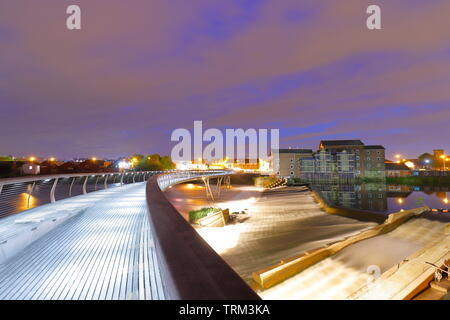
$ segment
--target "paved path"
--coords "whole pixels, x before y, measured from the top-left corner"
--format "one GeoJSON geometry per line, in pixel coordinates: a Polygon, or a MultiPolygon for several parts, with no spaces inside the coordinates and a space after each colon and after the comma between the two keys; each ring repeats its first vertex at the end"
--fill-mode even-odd
{"type": "MultiPolygon", "coordinates": [[[[52,299],[56,300],[69,299],[93,300],[104,299],[164,299],[162,280],[158,268],[157,259],[149,226],[145,196],[145,183],[137,183],[116,188],[104,190],[65,200],[49,205],[43,206],[41,210],[61,210],[68,206],[80,205],[81,212],[55,228],[34,242],[16,255],[0,265],[0,299],[36,299],[43,300],[52,299]]],[[[34,213],[41,208],[34,208],[34,213]]]]}

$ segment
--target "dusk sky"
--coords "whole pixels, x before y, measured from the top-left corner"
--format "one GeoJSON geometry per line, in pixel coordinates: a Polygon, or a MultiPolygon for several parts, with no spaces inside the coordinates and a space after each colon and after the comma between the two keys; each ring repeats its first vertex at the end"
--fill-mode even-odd
{"type": "Polygon", "coordinates": [[[370,0],[274,0],[268,1],[246,0],[107,0],[62,1],[58,0],[0,0],[0,126],[2,131],[0,155],[28,156],[33,155],[69,158],[76,156],[119,157],[137,152],[169,154],[174,144],[170,140],[171,131],[177,128],[192,128],[194,120],[203,120],[204,128],[281,128],[281,146],[316,148],[321,139],[360,139],[369,144],[381,144],[386,147],[388,159],[396,152],[410,158],[439,147],[450,153],[450,0],[370,0]],[[82,30],[66,30],[66,6],[77,3],[82,9],[82,30]],[[366,26],[368,4],[379,4],[382,10],[382,30],[369,31],[366,26]]]}

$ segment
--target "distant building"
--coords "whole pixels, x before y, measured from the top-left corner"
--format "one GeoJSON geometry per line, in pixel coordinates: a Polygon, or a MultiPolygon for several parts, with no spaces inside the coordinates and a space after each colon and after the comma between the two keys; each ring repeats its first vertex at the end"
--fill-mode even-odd
{"type": "Polygon", "coordinates": [[[444,149],[435,149],[434,151],[433,149],[433,154],[435,159],[439,159],[442,157],[440,156],[445,156],[445,154],[444,149]]]}
{"type": "Polygon", "coordinates": [[[301,172],[301,159],[310,159],[313,155],[312,149],[279,149],[277,150],[272,150],[273,162],[273,170],[276,175],[286,178],[300,178],[301,172]]]}
{"type": "Polygon", "coordinates": [[[385,179],[385,148],[380,145],[366,145],[360,140],[324,140],[320,142],[319,151],[315,152],[309,149],[280,149],[278,153],[278,157],[274,157],[274,170],[277,175],[284,177],[296,178],[298,177],[307,180],[340,181],[348,181],[359,178],[385,179]]]}
{"type": "Polygon", "coordinates": [[[26,163],[21,166],[21,173],[27,175],[36,175],[40,174],[40,167],[38,164],[32,163],[26,163]]]}
{"type": "Polygon", "coordinates": [[[412,173],[409,167],[407,166],[403,163],[385,163],[386,177],[401,177],[410,176],[412,173]]]}

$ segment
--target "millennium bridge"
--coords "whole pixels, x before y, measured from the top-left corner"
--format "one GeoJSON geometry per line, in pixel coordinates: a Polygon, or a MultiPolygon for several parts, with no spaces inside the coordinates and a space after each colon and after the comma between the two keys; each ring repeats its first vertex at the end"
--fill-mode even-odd
{"type": "Polygon", "coordinates": [[[161,299],[260,299],[246,284],[198,234],[165,197],[164,191],[174,185],[188,181],[216,179],[229,176],[231,171],[188,171],[73,174],[26,177],[0,180],[0,299],[73,300],[130,299],[134,300],[161,299]]]}

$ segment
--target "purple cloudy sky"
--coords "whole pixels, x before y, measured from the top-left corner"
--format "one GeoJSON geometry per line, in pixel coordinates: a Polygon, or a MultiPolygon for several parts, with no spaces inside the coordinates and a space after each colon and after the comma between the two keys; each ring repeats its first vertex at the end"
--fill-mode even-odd
{"type": "Polygon", "coordinates": [[[450,87],[450,1],[446,0],[344,0],[239,0],[85,0],[81,1],[41,0],[1,0],[0,5],[0,126],[2,130],[0,154],[55,156],[62,158],[77,156],[115,157],[137,152],[148,153],[152,152],[169,153],[173,145],[170,141],[171,131],[177,127],[192,128],[194,120],[204,120],[204,127],[281,128],[281,146],[316,148],[320,139],[361,138],[365,143],[386,145],[389,157],[398,151],[409,158],[434,148],[446,148],[449,153],[450,87]],[[382,7],[383,31],[368,31],[365,26],[367,4],[378,4],[382,7]],[[82,31],[70,31],[65,28],[66,6],[77,3],[82,8],[82,31]]]}

